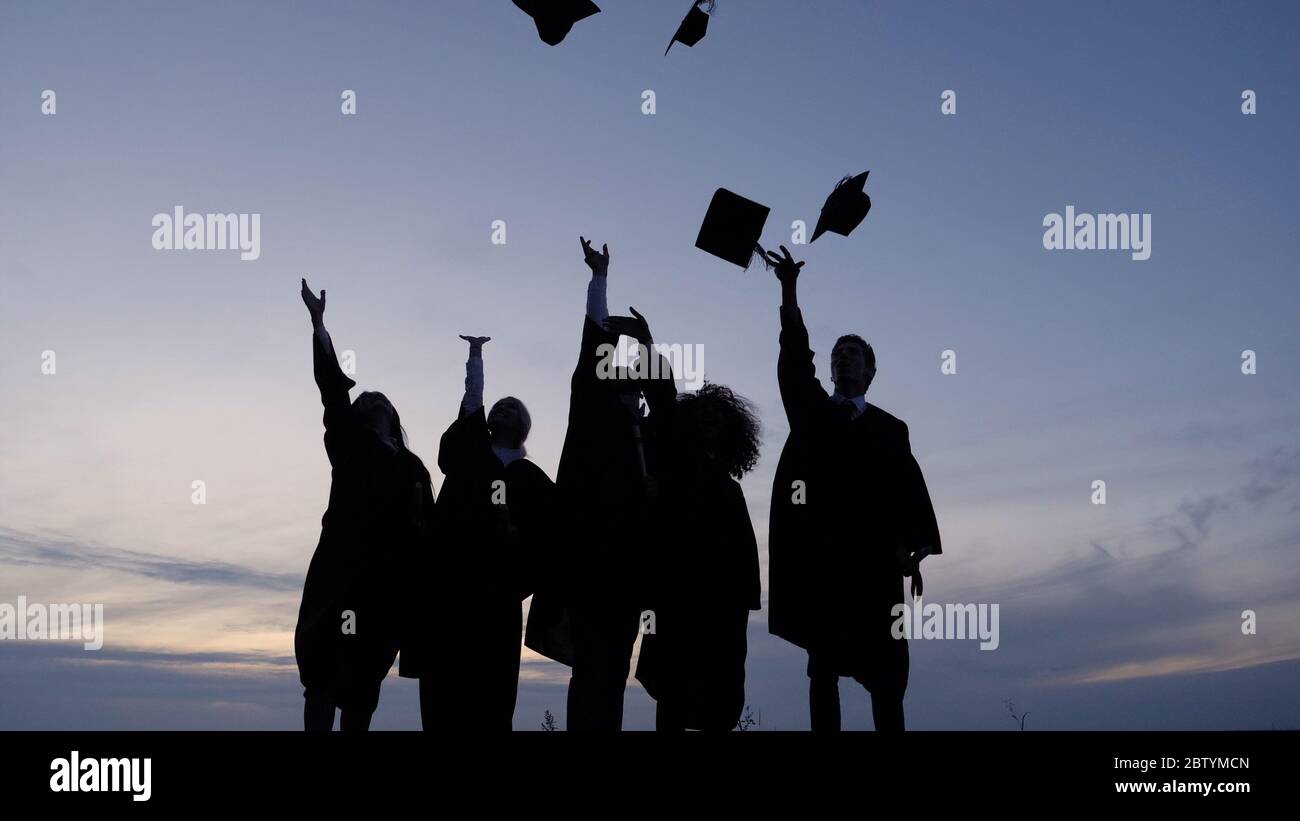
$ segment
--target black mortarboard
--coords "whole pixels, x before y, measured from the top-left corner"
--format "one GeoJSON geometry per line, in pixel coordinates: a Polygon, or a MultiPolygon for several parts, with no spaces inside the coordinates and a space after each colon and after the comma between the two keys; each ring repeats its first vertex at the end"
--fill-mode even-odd
{"type": "Polygon", "coordinates": [[[554,46],[562,41],[576,22],[600,12],[600,8],[590,0],[513,0],[514,4],[534,20],[541,40],[549,45],[554,46]]]}
{"type": "Polygon", "coordinates": [[[715,0],[693,0],[690,10],[677,29],[665,52],[667,54],[674,42],[681,42],[688,47],[692,47],[706,35],[710,14],[714,10],[715,0]],[[708,9],[708,13],[703,9],[705,5],[708,9]]]}
{"type": "Polygon", "coordinates": [[[871,198],[865,193],[864,188],[869,171],[865,171],[856,176],[845,176],[837,185],[825,201],[810,242],[814,241],[823,233],[827,231],[847,236],[861,223],[871,208],[871,198]]]}
{"type": "Polygon", "coordinates": [[[696,247],[746,269],[754,253],[761,250],[758,244],[770,209],[720,187],[713,196],[696,240],[696,247]]]}

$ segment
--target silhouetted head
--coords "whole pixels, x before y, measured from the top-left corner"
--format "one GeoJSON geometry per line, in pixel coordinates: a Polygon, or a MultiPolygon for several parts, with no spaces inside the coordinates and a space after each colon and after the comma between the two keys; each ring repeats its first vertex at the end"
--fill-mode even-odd
{"type": "Polygon", "coordinates": [[[515,397],[507,396],[497,401],[492,407],[487,417],[487,422],[491,439],[493,444],[510,448],[521,448],[531,429],[531,417],[524,403],[515,397]]]}
{"type": "Polygon", "coordinates": [[[698,392],[682,394],[678,398],[678,411],[676,417],[677,432],[686,446],[696,448],[708,455],[731,476],[738,480],[758,463],[761,435],[761,428],[755,408],[748,400],[724,386],[706,382],[698,392]]]}
{"type": "Polygon", "coordinates": [[[856,334],[846,334],[837,340],[831,351],[831,374],[833,383],[841,395],[849,398],[864,395],[876,373],[876,361],[874,351],[868,343],[856,334]]]}
{"type": "Polygon", "coordinates": [[[383,393],[375,391],[366,391],[358,395],[352,404],[352,409],[364,427],[374,432],[383,439],[402,449],[406,448],[406,438],[396,409],[383,393]]]}

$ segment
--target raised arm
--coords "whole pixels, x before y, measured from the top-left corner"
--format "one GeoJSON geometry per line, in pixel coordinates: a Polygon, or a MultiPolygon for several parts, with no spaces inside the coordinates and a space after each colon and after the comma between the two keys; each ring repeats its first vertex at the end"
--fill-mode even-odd
{"type": "Polygon", "coordinates": [[[445,475],[471,476],[489,470],[494,460],[492,453],[483,400],[484,379],[482,347],[491,338],[460,335],[470,345],[466,365],[465,391],[457,418],[444,433],[440,441],[438,460],[439,467],[445,475]]]}
{"type": "Polygon", "coordinates": [[[796,263],[786,247],[782,245],[779,250],[783,253],[779,255],[771,251],[764,252],[768,262],[773,268],[775,274],[782,287],[782,310],[798,310],[797,297],[797,278],[804,264],[803,260],[796,263]]]}
{"type": "Polygon", "coordinates": [[[788,421],[792,429],[807,423],[818,403],[828,401],[829,397],[816,375],[813,352],[810,347],[809,338],[797,300],[797,278],[804,263],[795,261],[785,246],[780,246],[781,255],[768,251],[767,257],[782,288],[780,349],[778,363],[778,382],[788,421]]]}
{"type": "Polygon", "coordinates": [[[587,289],[586,314],[583,323],[583,332],[580,352],[571,381],[570,421],[588,410],[587,403],[580,400],[583,395],[596,389],[599,377],[597,367],[601,359],[601,345],[617,345],[617,335],[604,331],[603,324],[608,315],[606,291],[607,276],[610,257],[607,246],[603,246],[602,252],[595,252],[590,242],[580,237],[585,261],[592,274],[587,289]]]}
{"type": "Polygon", "coordinates": [[[460,335],[461,339],[469,343],[469,350],[466,365],[465,392],[460,408],[460,416],[464,416],[483,407],[484,375],[484,365],[482,355],[482,349],[484,344],[490,341],[490,337],[479,337],[460,335]]]}
{"type": "Polygon", "coordinates": [[[610,257],[607,245],[602,245],[602,253],[595,252],[590,242],[579,236],[584,254],[584,261],[591,270],[592,278],[588,285],[587,298],[587,317],[597,325],[602,325],[608,316],[607,301],[607,279],[610,257]]]}
{"type": "Polygon", "coordinates": [[[323,323],[323,317],[326,301],[326,293],[323,289],[318,296],[314,295],[303,278],[301,286],[301,296],[309,312],[313,328],[313,371],[324,409],[325,443],[332,465],[337,461],[355,423],[350,406],[349,391],[356,384],[341,370],[330,336],[323,323]]]}

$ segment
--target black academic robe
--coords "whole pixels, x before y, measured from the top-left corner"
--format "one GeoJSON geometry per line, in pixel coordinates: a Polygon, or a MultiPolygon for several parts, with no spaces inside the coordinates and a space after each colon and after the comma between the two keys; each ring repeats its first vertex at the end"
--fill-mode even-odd
{"type": "Polygon", "coordinates": [[[892,607],[905,599],[900,556],[927,545],[938,554],[942,548],[935,515],[922,473],[911,452],[906,424],[870,403],[855,420],[850,406],[835,402],[818,381],[801,312],[782,309],[778,380],[790,430],[777,467],[770,510],[769,541],[769,631],[838,666],[842,675],[871,675],[900,690],[906,685],[907,642],[891,638],[892,607]]]}
{"type": "Polygon", "coordinates": [[[635,433],[639,428],[647,475],[655,475],[658,432],[657,409],[675,403],[675,388],[671,376],[637,381],[647,400],[650,416],[638,419],[620,397],[617,381],[600,377],[601,345],[617,345],[618,337],[585,318],[580,353],[572,378],[568,423],[556,479],[560,524],[555,546],[530,607],[525,645],[539,653],[569,666],[573,661],[572,635],[567,622],[574,602],[601,608],[640,608],[644,606],[643,571],[651,556],[650,515],[635,433]]]}
{"type": "Polygon", "coordinates": [[[700,454],[679,451],[660,475],[656,537],[657,552],[647,604],[654,614],[654,632],[643,636],[636,676],[649,695],[681,719],[686,729],[727,730],[735,728],[745,705],[745,668],[749,611],[760,609],[760,583],[757,544],[741,486],[713,461],[700,454]]]}
{"type": "Polygon", "coordinates": [[[358,420],[347,395],[355,383],[340,370],[334,351],[313,334],[314,373],[324,408],[324,443],[332,469],[329,505],[322,519],[322,532],[306,576],[295,635],[295,650],[302,683],[307,690],[343,705],[356,688],[373,688],[386,676],[401,646],[407,617],[408,568],[427,552],[435,511],[430,475],[419,458],[403,447],[395,450],[358,420]]]}
{"type": "Polygon", "coordinates": [[[403,650],[401,676],[437,675],[449,723],[460,719],[508,726],[516,698],[522,631],[522,600],[533,593],[536,555],[549,535],[554,485],[540,468],[525,458],[505,466],[492,449],[484,408],[459,416],[441,437],[438,462],[445,476],[438,502],[439,515],[435,564],[443,587],[428,607],[437,619],[423,636],[418,657],[403,650]],[[434,654],[447,663],[435,671],[434,654]]]}

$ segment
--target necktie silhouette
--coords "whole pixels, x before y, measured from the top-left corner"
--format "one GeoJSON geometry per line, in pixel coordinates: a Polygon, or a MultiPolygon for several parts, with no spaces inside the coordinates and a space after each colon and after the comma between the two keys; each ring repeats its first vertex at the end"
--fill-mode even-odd
{"type": "Polygon", "coordinates": [[[858,410],[856,405],[848,398],[835,394],[832,398],[840,410],[848,420],[854,420],[858,415],[858,410]]]}

